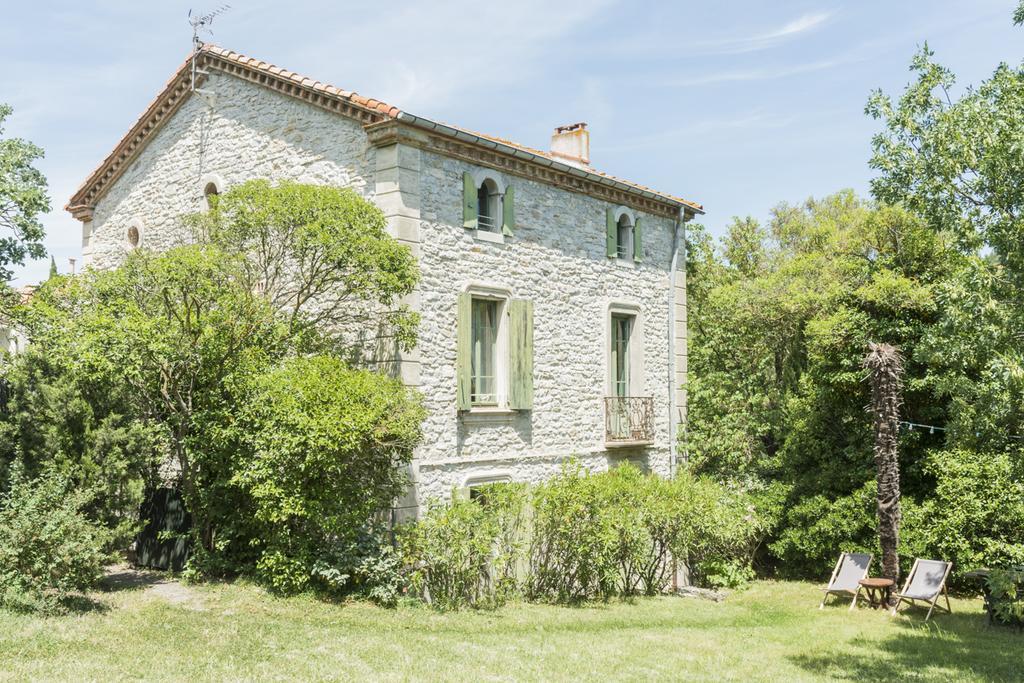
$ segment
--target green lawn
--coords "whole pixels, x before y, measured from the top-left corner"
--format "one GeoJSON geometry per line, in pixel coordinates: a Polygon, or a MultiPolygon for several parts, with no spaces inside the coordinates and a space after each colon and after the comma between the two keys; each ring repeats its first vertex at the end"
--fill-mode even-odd
{"type": "Polygon", "coordinates": [[[103,680],[138,678],[167,680],[314,679],[555,680],[707,679],[712,680],[965,680],[998,681],[1024,679],[1024,634],[986,626],[980,600],[953,600],[954,615],[941,615],[924,626],[922,610],[895,619],[864,608],[852,613],[842,605],[818,611],[819,594],[811,584],[760,582],[718,604],[700,600],[668,597],[573,608],[521,605],[496,611],[441,614],[413,606],[390,611],[362,604],[339,606],[308,599],[276,599],[249,585],[200,586],[181,591],[174,585],[115,590],[97,595],[102,607],[73,616],[48,619],[0,612],[0,680],[103,680]]]}

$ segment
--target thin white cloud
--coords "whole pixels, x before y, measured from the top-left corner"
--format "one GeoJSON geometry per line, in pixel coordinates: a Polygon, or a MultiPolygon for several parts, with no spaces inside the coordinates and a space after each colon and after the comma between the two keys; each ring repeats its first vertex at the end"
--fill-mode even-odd
{"type": "Polygon", "coordinates": [[[822,27],[832,19],[834,12],[817,12],[803,15],[794,19],[779,27],[751,35],[692,42],[687,51],[703,54],[739,54],[769,49],[822,27]]]}
{"type": "Polygon", "coordinates": [[[714,73],[702,75],[673,77],[660,81],[661,85],[669,87],[694,87],[734,82],[746,82],[776,80],[830,69],[840,66],[861,61],[865,58],[843,58],[819,61],[791,66],[784,66],[769,68],[758,68],[714,73]]]}
{"type": "MultiPolygon", "coordinates": [[[[344,65],[345,72],[337,75],[318,73],[319,78],[336,79],[339,87],[360,89],[359,82],[372,84],[373,92],[363,93],[424,114],[447,109],[458,103],[463,108],[478,109],[487,107],[487,100],[477,99],[488,89],[540,76],[547,70],[558,68],[559,56],[572,45],[572,36],[586,33],[593,22],[613,4],[612,0],[568,0],[556,3],[540,0],[506,3],[482,3],[472,0],[441,3],[410,2],[389,7],[389,11],[367,14],[356,18],[342,17],[347,27],[344,41],[310,39],[308,48],[293,53],[302,61],[321,64],[333,62],[344,65]],[[381,36],[388,36],[384,47],[381,36]]],[[[322,17],[321,26],[334,27],[330,17],[322,17]]]]}

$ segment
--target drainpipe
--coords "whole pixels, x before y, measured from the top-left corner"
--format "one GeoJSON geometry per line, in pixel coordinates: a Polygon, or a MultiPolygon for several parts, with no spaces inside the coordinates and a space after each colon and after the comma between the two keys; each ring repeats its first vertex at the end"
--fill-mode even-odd
{"type": "Polygon", "coordinates": [[[669,411],[670,478],[675,478],[677,466],[677,439],[678,425],[675,383],[676,379],[675,329],[676,325],[675,306],[675,297],[680,247],[683,246],[683,264],[685,269],[686,258],[685,251],[685,215],[684,210],[681,206],[674,222],[673,237],[673,245],[670,266],[670,285],[668,299],[668,325],[669,383],[669,411]]]}

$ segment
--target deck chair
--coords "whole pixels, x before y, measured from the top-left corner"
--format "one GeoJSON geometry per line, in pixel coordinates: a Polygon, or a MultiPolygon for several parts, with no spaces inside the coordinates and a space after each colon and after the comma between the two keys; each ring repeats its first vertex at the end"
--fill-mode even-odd
{"type": "Polygon", "coordinates": [[[818,609],[823,609],[830,594],[853,596],[850,609],[854,608],[860,588],[859,580],[867,577],[872,559],[872,555],[865,553],[842,553],[834,569],[828,585],[824,590],[824,596],[818,609]]]}
{"type": "Polygon", "coordinates": [[[945,598],[947,614],[952,612],[945,584],[953,564],[945,561],[916,559],[902,590],[894,595],[897,600],[891,611],[892,617],[896,615],[898,607],[904,599],[914,604],[918,601],[926,602],[930,605],[925,621],[930,617],[937,604],[938,599],[942,594],[945,598]]]}

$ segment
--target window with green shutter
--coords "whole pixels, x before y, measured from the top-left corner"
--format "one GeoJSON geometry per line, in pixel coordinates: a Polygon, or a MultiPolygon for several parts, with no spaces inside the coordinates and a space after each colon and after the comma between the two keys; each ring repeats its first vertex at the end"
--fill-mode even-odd
{"type": "Polygon", "coordinates": [[[532,408],[533,398],[533,303],[527,300],[507,299],[486,294],[461,293],[458,299],[456,370],[457,382],[457,408],[461,411],[469,411],[476,407],[491,407],[527,410],[532,408]]]}
{"type": "Polygon", "coordinates": [[[631,213],[624,207],[606,209],[606,249],[608,258],[613,258],[623,260],[641,261],[643,253],[642,244],[642,228],[640,218],[634,219],[631,213]]]}

